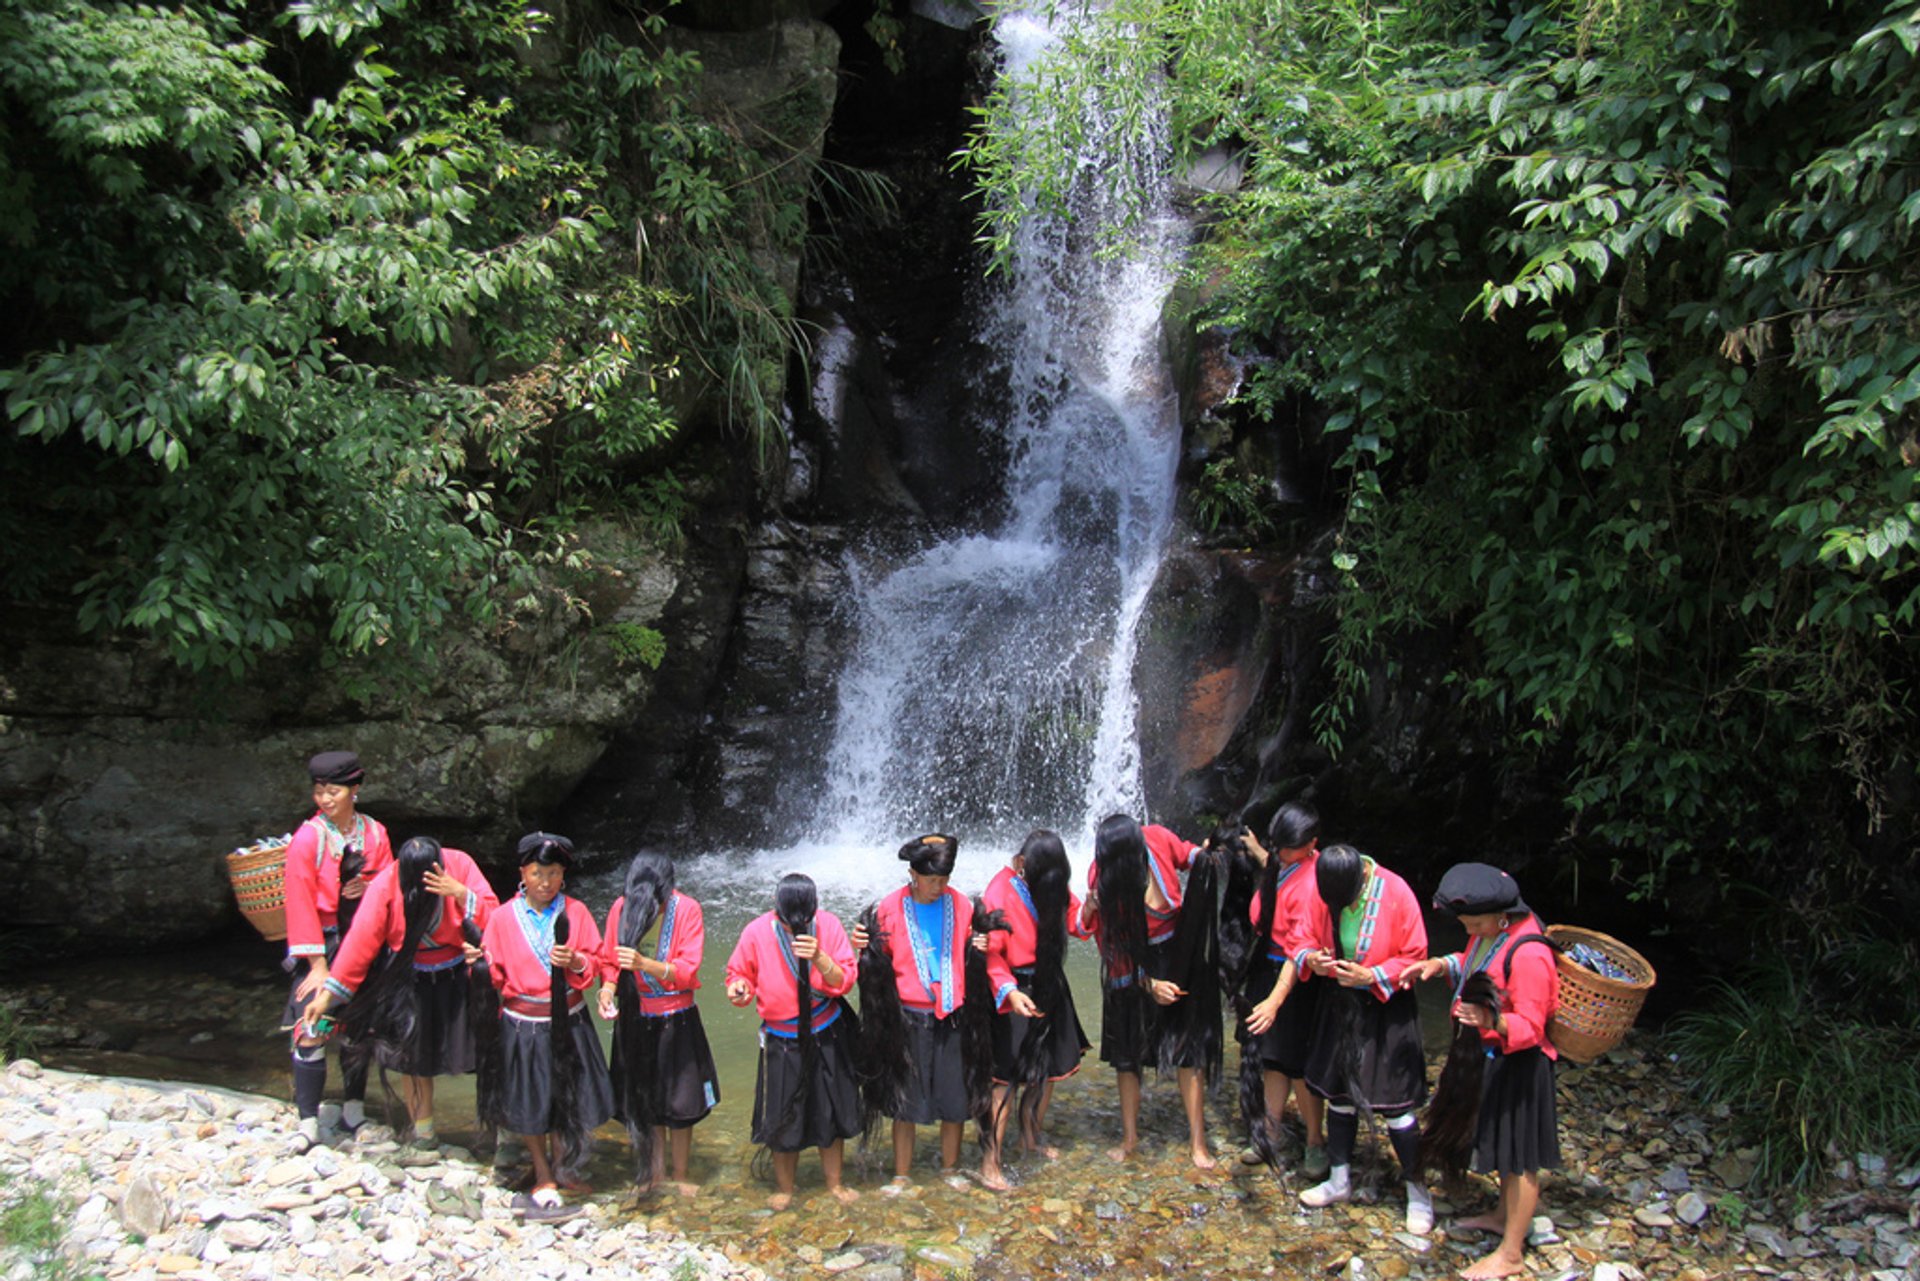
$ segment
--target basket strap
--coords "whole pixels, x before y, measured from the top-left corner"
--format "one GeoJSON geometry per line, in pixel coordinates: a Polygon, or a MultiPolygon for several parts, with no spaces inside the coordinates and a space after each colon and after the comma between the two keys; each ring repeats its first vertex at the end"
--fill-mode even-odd
{"type": "Polygon", "coordinates": [[[1509,941],[1505,949],[1503,958],[1505,983],[1511,985],[1511,972],[1515,953],[1522,946],[1529,943],[1540,943],[1546,945],[1557,955],[1561,949],[1547,934],[1536,932],[1517,937],[1509,941]]]}

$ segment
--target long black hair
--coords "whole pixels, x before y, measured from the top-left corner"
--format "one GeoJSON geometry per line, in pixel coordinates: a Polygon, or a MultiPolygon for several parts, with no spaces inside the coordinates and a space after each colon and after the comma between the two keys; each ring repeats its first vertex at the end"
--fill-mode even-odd
{"type": "MultiPolygon", "coordinates": [[[[496,1140],[501,1114],[503,1068],[500,1045],[500,1000],[485,956],[468,967],[467,1018],[475,1046],[475,1103],[476,1121],[481,1130],[483,1147],[491,1147],[496,1140]]],[[[470,946],[481,947],[484,932],[472,916],[462,920],[463,937],[470,946]]]]}
{"type": "MultiPolygon", "coordinates": [[[[637,973],[622,969],[617,980],[618,1013],[614,1025],[614,1040],[620,1051],[622,1067],[620,1106],[636,1163],[636,1181],[644,1186],[652,1184],[656,1128],[660,1123],[660,1084],[656,1072],[661,1019],[643,1016],[637,973]]],[[[676,866],[668,854],[641,850],[629,862],[616,944],[623,948],[637,949],[663,914],[676,889],[676,866]]]]}
{"type": "Polygon", "coordinates": [[[1159,1069],[1167,1072],[1181,1057],[1196,1057],[1209,1086],[1219,1082],[1223,1059],[1219,941],[1219,901],[1225,852],[1207,846],[1195,851],[1190,861],[1185,891],[1168,948],[1169,978],[1187,994],[1161,1012],[1165,1029],[1158,1046],[1159,1069]]]}
{"type": "Polygon", "coordinates": [[[1099,942],[1103,982],[1112,995],[1108,1010],[1122,1027],[1122,1043],[1150,1047],[1155,1007],[1146,992],[1148,935],[1145,896],[1150,874],[1148,848],[1139,824],[1128,815],[1114,814],[1103,820],[1097,830],[1094,853],[1095,871],[1095,896],[1100,925],[1099,942]]]}
{"type": "MultiPolygon", "coordinates": [[[[811,1082],[818,1069],[818,1052],[813,1028],[815,1001],[810,979],[811,964],[795,956],[794,978],[797,997],[797,1020],[796,1039],[803,1085],[789,1101],[787,1114],[774,1132],[783,1131],[798,1117],[802,1124],[802,1146],[813,1131],[813,1111],[811,1082]]],[[[814,934],[818,903],[817,887],[811,878],[801,873],[789,873],[781,879],[776,889],[774,911],[778,922],[794,937],[814,934]]]]}
{"type": "MultiPolygon", "coordinates": [[[[956,941],[956,946],[964,947],[965,999],[957,1014],[960,1020],[963,1075],[969,1105],[983,1150],[992,1145],[994,1129],[993,1092],[993,1026],[995,1003],[985,950],[973,947],[971,936],[956,941]]],[[[990,910],[982,899],[976,897],[972,903],[971,935],[982,935],[1011,928],[1002,911],[990,910]]]]}
{"type": "MultiPolygon", "coordinates": [[[[442,863],[442,845],[429,837],[413,837],[397,851],[395,869],[403,911],[403,934],[399,947],[389,947],[370,972],[368,979],[340,1013],[343,1066],[350,1071],[364,1071],[379,1050],[403,1063],[411,1062],[420,1020],[413,962],[421,941],[438,921],[444,899],[425,887],[425,873],[442,863]]],[[[381,1080],[391,1113],[398,1106],[383,1066],[381,1080]]],[[[360,920],[358,928],[384,931],[387,922],[369,917],[360,920]]]]}
{"type": "MultiPolygon", "coordinates": [[[[1452,1180],[1463,1177],[1469,1165],[1476,1137],[1484,1071],[1487,1055],[1477,1028],[1456,1021],[1447,1056],[1426,1113],[1418,1147],[1423,1171],[1437,1171],[1452,1180]]],[[[1456,999],[1497,1012],[1500,1004],[1499,990],[1492,976],[1481,970],[1467,977],[1456,999]]]]}
{"type": "MultiPolygon", "coordinates": [[[[1267,993],[1247,991],[1247,985],[1255,975],[1266,975],[1267,968],[1259,963],[1270,951],[1277,910],[1278,887],[1285,865],[1280,852],[1309,845],[1316,840],[1320,821],[1316,810],[1303,802],[1290,802],[1278,808],[1268,823],[1266,846],[1269,858],[1259,871],[1252,898],[1238,910],[1241,918],[1250,918],[1253,903],[1259,907],[1241,972],[1235,1007],[1237,1029],[1243,1025],[1258,997],[1263,1000],[1267,993]]],[[[1244,1036],[1238,1087],[1241,1114],[1248,1128],[1251,1148],[1270,1166],[1277,1167],[1280,1156],[1277,1135],[1270,1130],[1264,1090],[1264,1064],[1253,1037],[1244,1036]]],[[[1276,981],[1285,961],[1273,970],[1276,981]]]]}
{"type": "MultiPolygon", "coordinates": [[[[1329,916],[1333,955],[1338,961],[1351,959],[1344,954],[1341,923],[1342,914],[1357,901],[1366,882],[1365,859],[1355,847],[1337,843],[1322,850],[1315,863],[1316,890],[1329,916]]],[[[1334,1038],[1336,1061],[1340,1064],[1349,1097],[1365,1117],[1372,1116],[1371,1102],[1363,1096],[1360,1068],[1364,1050],[1359,1024],[1364,1008],[1362,1002],[1373,999],[1367,994],[1335,984],[1322,1000],[1332,1000],[1334,1013],[1330,1025],[1334,1038]]]]}
{"type": "Polygon", "coordinates": [[[910,1071],[904,1012],[898,995],[889,934],[881,927],[877,902],[867,905],[858,921],[868,937],[858,961],[856,982],[860,997],[861,1036],[854,1043],[854,1061],[864,1115],[862,1147],[870,1146],[882,1116],[897,1116],[901,1109],[900,1096],[910,1071]]]}
{"type": "Polygon", "coordinates": [[[1031,983],[1033,1001],[1046,1017],[1029,1020],[1027,1034],[1013,1067],[1011,1086],[1021,1087],[1019,1104],[1024,1130],[1035,1128],[1058,1037],[1081,1037],[1078,1017],[1068,1017],[1071,1005],[1064,961],[1067,945],[1066,916],[1071,906],[1070,867],[1062,839],[1054,832],[1042,829],[1028,834],[1020,850],[1025,880],[1036,916],[1035,958],[1031,983]]]}

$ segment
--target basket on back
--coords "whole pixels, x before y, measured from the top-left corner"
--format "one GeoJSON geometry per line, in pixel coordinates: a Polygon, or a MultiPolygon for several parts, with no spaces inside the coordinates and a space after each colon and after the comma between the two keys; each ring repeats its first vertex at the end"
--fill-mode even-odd
{"type": "Polygon", "coordinates": [[[1652,966],[1633,949],[1606,934],[1573,926],[1555,925],[1546,927],[1545,932],[1558,949],[1559,1004],[1547,1030],[1552,1043],[1563,1057],[1586,1064],[1619,1044],[1635,1020],[1656,977],[1652,966]],[[1613,972],[1604,974],[1575,958],[1583,955],[1613,972]]]}
{"type": "Polygon", "coordinates": [[[282,836],[263,840],[231,852],[226,857],[228,875],[240,910],[249,922],[270,942],[286,938],[284,871],[290,837],[282,836]]]}

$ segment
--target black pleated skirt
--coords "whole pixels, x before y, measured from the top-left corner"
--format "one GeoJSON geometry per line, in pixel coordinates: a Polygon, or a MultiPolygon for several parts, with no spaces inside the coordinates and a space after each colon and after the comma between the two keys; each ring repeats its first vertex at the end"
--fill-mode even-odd
{"type": "Polygon", "coordinates": [[[1325,978],[1314,980],[1309,986],[1322,986],[1303,1074],[1314,1093],[1334,1103],[1366,1107],[1389,1114],[1407,1111],[1424,1103],[1427,1093],[1426,1066],[1415,993],[1401,990],[1383,1003],[1368,989],[1346,989],[1325,978]]]}
{"type": "MultiPolygon", "coordinates": [[[[1307,1055],[1317,1017],[1322,985],[1318,982],[1297,983],[1282,1005],[1272,1026],[1254,1040],[1254,1044],[1243,1049],[1243,1053],[1258,1053],[1263,1069],[1297,1080],[1305,1075],[1307,1055]]],[[[1282,964],[1262,957],[1249,976],[1245,991],[1252,1004],[1264,999],[1277,979],[1282,964]]]]}
{"type": "MultiPolygon", "coordinates": [[[[1143,1064],[1161,1064],[1161,1039],[1168,1034],[1171,1007],[1160,1007],[1136,982],[1121,987],[1103,986],[1103,1009],[1100,1059],[1119,1072],[1141,1073],[1143,1064]]],[[[1146,973],[1157,980],[1166,978],[1171,965],[1170,947],[1167,942],[1148,944],[1146,973]]],[[[1199,1067],[1202,1052],[1185,1045],[1176,1047],[1168,1067],[1199,1067]]]]}
{"type": "Polygon", "coordinates": [[[1521,1174],[1560,1167],[1554,1064],[1538,1046],[1506,1055],[1496,1054],[1485,1064],[1472,1168],[1481,1174],[1521,1174]]]}
{"type": "Polygon", "coordinates": [[[786,1152],[823,1146],[860,1134],[865,1122],[849,1044],[857,1026],[851,1014],[844,1011],[836,1021],[815,1035],[816,1061],[811,1076],[803,1072],[798,1039],[775,1036],[762,1029],[751,1138],[774,1151],[786,1152]]]}
{"type": "MultiPolygon", "coordinates": [[[[1059,1009],[1042,1010],[1043,1017],[1034,1019],[1011,1013],[996,1014],[992,1027],[995,1082],[1005,1084],[1015,1081],[1020,1059],[1030,1038],[1042,1038],[1043,1044],[1039,1051],[1047,1079],[1057,1081],[1075,1073],[1090,1043],[1078,1018],[1070,988],[1062,983],[1059,1009]]],[[[1030,981],[1016,976],[1020,991],[1033,998],[1034,991],[1030,981]]]]}
{"type": "MultiPolygon", "coordinates": [[[[501,1019],[500,1052],[502,1056],[501,1125],[510,1132],[523,1135],[541,1135],[553,1130],[553,1048],[550,1022],[503,1014],[501,1019]]],[[[613,1116],[613,1090],[592,1018],[584,1007],[570,1017],[570,1032],[579,1065],[576,1075],[575,1101],[581,1127],[590,1131],[613,1116]]]]}
{"type": "Polygon", "coordinates": [[[417,1002],[417,1021],[413,1035],[406,1046],[382,1046],[377,1057],[382,1066],[412,1076],[464,1075],[474,1072],[476,1056],[468,1015],[468,967],[462,964],[431,971],[415,971],[413,978],[417,1002]]]}
{"type": "Polygon", "coordinates": [[[902,1009],[903,1030],[907,1044],[907,1073],[899,1092],[899,1111],[894,1119],[918,1125],[945,1122],[965,1122],[971,1118],[958,1013],[939,1020],[929,1011],[902,1009]]]}
{"type": "MultiPolygon", "coordinates": [[[[716,1068],[698,1007],[660,1016],[630,1015],[652,1036],[652,1060],[634,1084],[646,1091],[647,1113],[653,1124],[676,1128],[688,1127],[702,1120],[720,1100],[716,1068]]],[[[610,1075],[614,1085],[615,1117],[624,1122],[629,1120],[623,1102],[628,1098],[622,1027],[616,1026],[611,1052],[610,1075]]]]}

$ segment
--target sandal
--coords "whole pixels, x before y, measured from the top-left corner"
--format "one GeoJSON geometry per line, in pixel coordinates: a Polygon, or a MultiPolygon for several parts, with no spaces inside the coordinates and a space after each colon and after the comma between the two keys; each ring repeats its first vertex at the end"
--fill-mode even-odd
{"type": "Polygon", "coordinates": [[[511,1208],[514,1216],[528,1222],[558,1222],[576,1217],[582,1213],[583,1207],[576,1205],[567,1205],[560,1200],[558,1191],[553,1184],[542,1184],[531,1193],[518,1193],[513,1199],[511,1208]]]}

